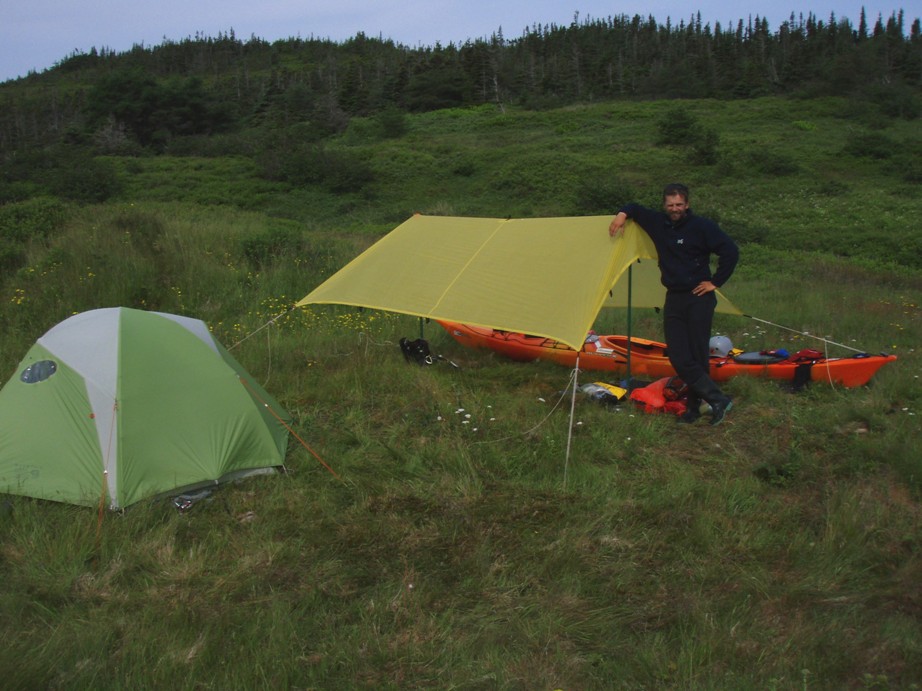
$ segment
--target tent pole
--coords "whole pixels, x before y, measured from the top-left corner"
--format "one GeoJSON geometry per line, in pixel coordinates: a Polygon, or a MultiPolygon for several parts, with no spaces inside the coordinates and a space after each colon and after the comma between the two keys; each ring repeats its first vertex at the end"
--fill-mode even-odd
{"type": "Polygon", "coordinates": [[[424,338],[424,321],[422,317],[418,317],[419,325],[419,338],[422,339],[424,338]]]}

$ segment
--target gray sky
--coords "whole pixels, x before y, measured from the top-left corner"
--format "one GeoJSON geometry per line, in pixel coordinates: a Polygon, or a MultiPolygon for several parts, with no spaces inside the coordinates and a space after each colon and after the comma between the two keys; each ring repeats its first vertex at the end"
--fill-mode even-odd
{"type": "Polygon", "coordinates": [[[905,9],[907,28],[921,13],[915,0],[900,4],[855,0],[790,0],[786,2],[745,0],[701,0],[697,5],[660,0],[608,2],[595,0],[453,0],[193,0],[0,0],[0,82],[26,75],[31,70],[42,72],[73,53],[105,48],[123,52],[135,45],[156,46],[166,39],[178,41],[199,34],[212,37],[232,30],[239,40],[253,36],[270,41],[292,37],[344,40],[362,31],[368,36],[388,38],[411,47],[455,43],[489,36],[501,28],[506,39],[518,38],[525,29],[535,24],[569,25],[578,11],[580,19],[627,15],[653,16],[662,24],[669,16],[675,24],[700,10],[704,23],[727,25],[759,15],[767,18],[772,32],[791,15],[813,13],[825,21],[833,11],[838,18],[847,17],[857,26],[862,5],[871,27],[880,13],[886,20],[895,10],[905,9]]]}

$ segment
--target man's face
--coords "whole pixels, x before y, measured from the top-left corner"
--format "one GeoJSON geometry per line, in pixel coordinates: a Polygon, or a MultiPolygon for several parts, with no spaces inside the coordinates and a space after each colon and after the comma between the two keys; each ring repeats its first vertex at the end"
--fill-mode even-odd
{"type": "Polygon", "coordinates": [[[686,215],[688,207],[686,199],[681,195],[676,195],[666,196],[664,200],[664,209],[672,222],[675,223],[682,219],[686,215]]]}

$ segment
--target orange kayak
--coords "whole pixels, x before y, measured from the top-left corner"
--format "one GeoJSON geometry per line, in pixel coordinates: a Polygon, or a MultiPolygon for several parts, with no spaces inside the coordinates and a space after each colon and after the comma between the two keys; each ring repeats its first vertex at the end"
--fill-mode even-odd
{"type": "MultiPolygon", "coordinates": [[[[711,358],[710,371],[711,378],[718,382],[737,376],[749,376],[793,381],[799,367],[809,366],[811,381],[831,382],[844,387],[864,386],[882,366],[897,359],[895,355],[871,355],[861,354],[850,357],[832,358],[821,357],[806,362],[752,352],[721,358],[711,358]]],[[[548,360],[572,368],[576,365],[577,351],[553,339],[450,322],[439,321],[440,325],[461,345],[472,348],[486,348],[515,361],[548,360]]],[[[579,367],[583,370],[626,372],[628,359],[628,337],[619,335],[603,335],[591,342],[587,342],[579,352],[579,367]]],[[[676,372],[667,358],[665,343],[635,337],[630,338],[630,362],[632,376],[642,376],[652,379],[674,376],[676,372]]]]}

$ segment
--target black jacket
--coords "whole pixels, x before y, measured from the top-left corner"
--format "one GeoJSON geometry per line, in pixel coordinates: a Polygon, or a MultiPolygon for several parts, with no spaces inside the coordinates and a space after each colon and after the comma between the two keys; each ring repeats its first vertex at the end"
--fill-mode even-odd
{"type": "Polygon", "coordinates": [[[681,292],[690,291],[702,281],[710,281],[717,287],[722,286],[730,277],[738,261],[740,251],[732,239],[712,220],[694,215],[689,208],[685,217],[674,225],[665,212],[653,210],[636,204],[628,204],[619,210],[639,224],[652,240],[657,250],[662,283],[668,290],[681,292]],[[715,254],[718,258],[717,268],[712,277],[710,266],[710,254],[715,254]]]}

